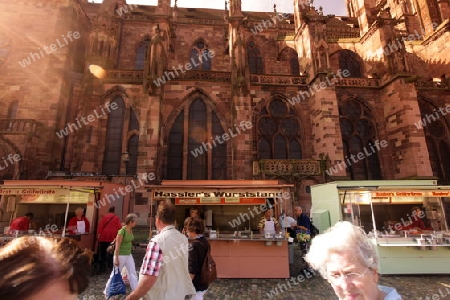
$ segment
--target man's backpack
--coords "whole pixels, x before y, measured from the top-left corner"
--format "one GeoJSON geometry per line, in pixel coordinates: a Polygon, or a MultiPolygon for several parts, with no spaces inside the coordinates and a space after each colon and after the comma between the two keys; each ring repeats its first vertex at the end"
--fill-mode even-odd
{"type": "MultiPolygon", "coordinates": [[[[202,265],[200,275],[200,283],[203,285],[207,285],[209,286],[216,278],[217,280],[217,273],[216,264],[214,260],[211,255],[210,247],[209,243],[206,254],[202,265]]],[[[204,244],[199,241],[198,242],[204,246],[205,248],[204,244]]]]}

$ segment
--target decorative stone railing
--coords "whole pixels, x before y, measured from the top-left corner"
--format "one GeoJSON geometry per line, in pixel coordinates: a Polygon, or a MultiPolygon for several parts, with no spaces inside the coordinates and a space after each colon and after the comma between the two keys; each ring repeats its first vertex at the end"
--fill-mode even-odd
{"type": "Polygon", "coordinates": [[[380,86],[380,81],[379,79],[371,78],[337,78],[335,84],[336,86],[345,87],[351,87],[370,88],[379,88],[380,86]]]}
{"type": "Polygon", "coordinates": [[[360,32],[359,28],[343,27],[327,27],[326,30],[327,41],[333,41],[344,38],[359,38],[360,36],[360,32]]]}
{"type": "MultiPolygon", "coordinates": [[[[185,73],[179,72],[180,76],[179,76],[172,80],[202,80],[206,81],[225,82],[231,82],[231,73],[229,72],[207,71],[195,70],[191,70],[189,71],[185,71],[185,73]]],[[[171,72],[174,73],[174,71],[172,70],[167,70],[167,72],[171,72]]]]}
{"type": "Polygon", "coordinates": [[[37,123],[34,119],[0,119],[0,134],[28,134],[32,135],[36,132],[37,123]]]}
{"type": "Polygon", "coordinates": [[[141,70],[106,70],[106,75],[102,80],[102,82],[107,83],[113,83],[134,84],[142,84],[143,82],[143,71],[141,70]]]}
{"type": "Polygon", "coordinates": [[[250,83],[252,84],[267,85],[306,85],[306,77],[293,76],[273,75],[259,75],[251,74],[250,77],[250,83]]]}
{"type": "Polygon", "coordinates": [[[209,19],[189,18],[185,18],[179,17],[173,22],[176,24],[189,24],[208,25],[224,25],[226,24],[224,20],[222,19],[209,19]]]}
{"type": "MultiPolygon", "coordinates": [[[[173,73],[173,80],[196,80],[220,82],[231,82],[231,73],[228,72],[193,70],[186,71],[184,72],[178,71],[179,76],[176,76],[175,70],[165,70],[164,74],[173,73]]],[[[306,85],[306,77],[282,75],[262,75],[250,74],[250,84],[267,85],[306,85]]],[[[142,84],[144,75],[142,70],[106,70],[106,74],[102,81],[104,83],[112,83],[135,84],[142,84]]],[[[172,79],[172,76],[168,77],[172,79]]],[[[167,76],[165,76],[167,81],[167,76]]]]}
{"type": "Polygon", "coordinates": [[[415,85],[416,89],[421,90],[450,90],[450,81],[437,82],[429,81],[415,81],[415,85]]]}
{"type": "Polygon", "coordinates": [[[292,177],[321,175],[322,173],[320,160],[288,159],[267,159],[263,160],[259,160],[259,173],[270,176],[292,176],[292,177]]]}

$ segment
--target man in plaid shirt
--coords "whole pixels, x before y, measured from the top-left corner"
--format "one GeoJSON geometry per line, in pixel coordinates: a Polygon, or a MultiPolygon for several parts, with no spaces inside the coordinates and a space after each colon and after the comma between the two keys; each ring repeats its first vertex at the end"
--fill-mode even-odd
{"type": "Polygon", "coordinates": [[[184,300],[186,295],[191,295],[196,293],[189,274],[188,267],[188,250],[190,249],[187,238],[176,229],[174,225],[176,208],[170,201],[159,204],[155,221],[156,228],[159,230],[159,234],[152,238],[147,247],[146,253],[140,271],[140,275],[138,287],[125,299],[129,300],[146,299],[171,300],[184,300]]]}

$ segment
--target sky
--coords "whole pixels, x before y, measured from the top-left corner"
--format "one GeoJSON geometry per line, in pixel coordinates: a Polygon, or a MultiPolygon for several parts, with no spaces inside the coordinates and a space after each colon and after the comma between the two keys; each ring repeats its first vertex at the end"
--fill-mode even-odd
{"type": "MultiPolygon", "coordinates": [[[[293,0],[242,0],[242,11],[273,11],[273,4],[277,4],[277,11],[280,12],[293,13],[293,0]]],[[[333,14],[346,17],[347,13],[345,6],[345,0],[315,0],[313,5],[317,8],[322,5],[325,14],[333,14]]],[[[178,0],[177,6],[182,7],[196,7],[209,8],[224,9],[224,4],[225,0],[178,0]]],[[[157,0],[127,0],[127,4],[134,4],[157,5],[157,0]]],[[[93,0],[97,3],[101,3],[103,0],[93,0]]],[[[174,0],[172,0],[172,7],[174,4],[174,0]]]]}

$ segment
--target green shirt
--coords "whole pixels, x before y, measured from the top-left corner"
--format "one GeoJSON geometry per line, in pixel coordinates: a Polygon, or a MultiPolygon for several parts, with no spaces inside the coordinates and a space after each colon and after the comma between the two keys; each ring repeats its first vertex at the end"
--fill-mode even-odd
{"type": "Polygon", "coordinates": [[[129,233],[126,231],[126,227],[124,225],[118,232],[118,234],[123,236],[119,251],[119,255],[129,255],[131,254],[132,242],[134,239],[134,235],[129,233]]]}

